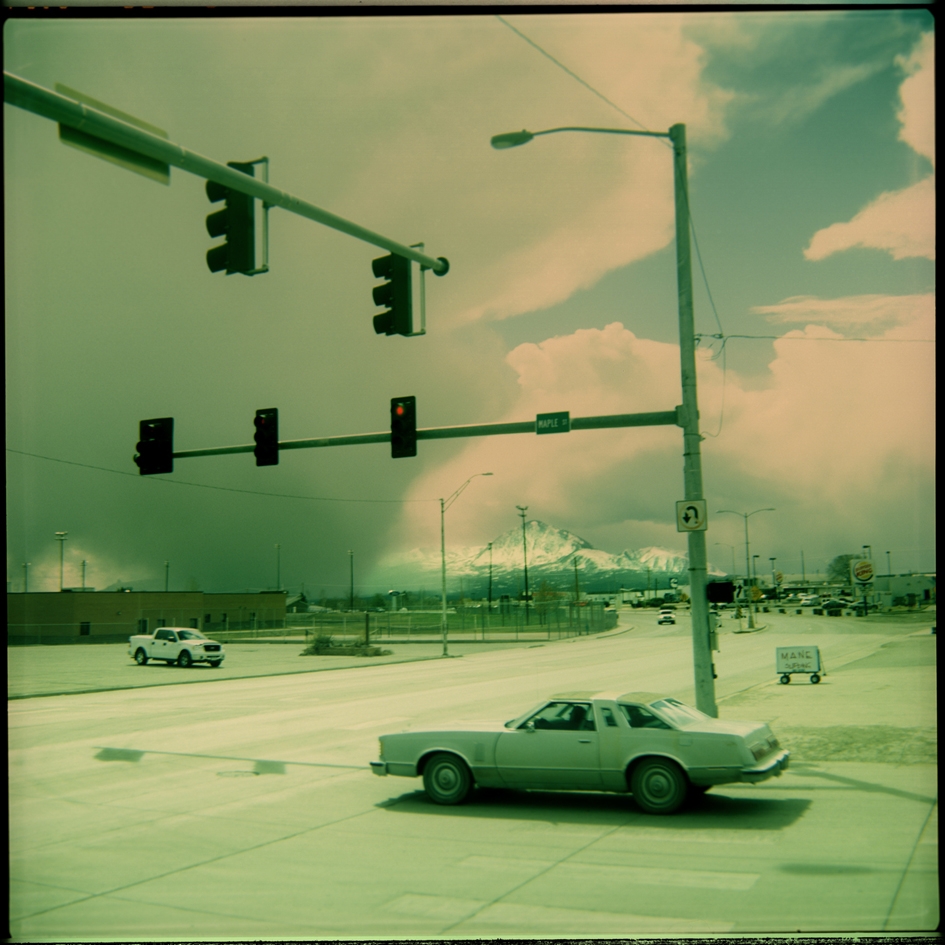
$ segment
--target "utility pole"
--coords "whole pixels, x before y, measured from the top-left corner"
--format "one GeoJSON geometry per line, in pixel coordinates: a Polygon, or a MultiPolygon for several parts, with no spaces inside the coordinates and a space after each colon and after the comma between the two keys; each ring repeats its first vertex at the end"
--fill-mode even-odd
{"type": "Polygon", "coordinates": [[[87,561],[83,558],[82,565],[82,590],[85,591],[86,587],[86,569],[87,561]]]}
{"type": "MultiPolygon", "coordinates": [[[[684,440],[684,500],[704,500],[699,422],[692,279],[686,131],[686,124],[678,123],[668,129],[674,156],[674,185],[678,307],[682,401],[682,425],[684,440]]],[[[707,567],[706,530],[688,531],[688,556],[690,587],[694,682],[697,708],[711,717],[718,717],[714,683],[715,674],[710,642],[709,615],[706,589],[707,567]]]]}
{"type": "Polygon", "coordinates": [[[29,562],[23,562],[24,580],[24,593],[28,593],[28,569],[31,563],[29,562]]]}
{"type": "Polygon", "coordinates": [[[279,544],[275,544],[276,554],[277,573],[276,588],[277,590],[281,590],[281,549],[279,544]]]}
{"type": "Polygon", "coordinates": [[[60,572],[59,589],[62,593],[64,586],[63,578],[64,572],[64,543],[66,540],[67,532],[64,531],[60,532],[56,532],[55,535],[56,540],[60,542],[60,572]]]}
{"type": "Polygon", "coordinates": [[[350,578],[349,612],[353,612],[354,594],[353,567],[353,550],[348,551],[349,556],[350,578]]]}
{"type": "Polygon", "coordinates": [[[529,594],[527,564],[527,551],[526,530],[525,515],[528,507],[516,506],[522,519],[523,543],[524,581],[525,609],[526,625],[529,625],[529,594]]]}
{"type": "MultiPolygon", "coordinates": [[[[165,585],[164,590],[166,594],[169,589],[169,561],[165,561],[165,585]]],[[[84,588],[84,582],[83,585],[84,588]]]]}
{"type": "Polygon", "coordinates": [[[488,611],[491,615],[492,595],[492,575],[493,557],[492,553],[493,545],[491,541],[488,545],[489,551],[489,572],[488,595],[488,611]]]}

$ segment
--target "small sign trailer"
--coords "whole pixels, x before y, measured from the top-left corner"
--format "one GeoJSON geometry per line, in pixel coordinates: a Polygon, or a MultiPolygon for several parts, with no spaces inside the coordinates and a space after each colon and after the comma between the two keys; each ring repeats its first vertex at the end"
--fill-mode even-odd
{"type": "Polygon", "coordinates": [[[797,646],[793,647],[776,647],[776,672],[780,674],[780,683],[785,684],[790,683],[792,674],[810,674],[810,682],[814,684],[820,683],[821,674],[826,675],[821,662],[818,646],[797,646]]]}

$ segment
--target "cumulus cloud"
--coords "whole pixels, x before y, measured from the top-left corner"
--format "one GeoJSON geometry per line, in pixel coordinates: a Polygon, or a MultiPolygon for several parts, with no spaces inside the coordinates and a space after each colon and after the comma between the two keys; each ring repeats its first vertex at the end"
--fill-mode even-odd
{"type": "Polygon", "coordinates": [[[907,143],[919,154],[929,159],[934,166],[935,160],[934,121],[930,120],[934,113],[934,37],[932,33],[925,33],[909,56],[896,58],[897,63],[908,76],[900,87],[901,108],[897,116],[901,124],[900,139],[907,143]]]}
{"type": "Polygon", "coordinates": [[[934,177],[929,177],[906,189],[882,194],[848,222],[836,223],[815,233],[803,255],[810,261],[820,260],[837,252],[856,247],[872,248],[886,250],[896,259],[912,257],[935,258],[935,188],[934,177]]]}
{"type": "MultiPolygon", "coordinates": [[[[725,406],[721,435],[703,442],[707,496],[737,502],[758,494],[763,504],[783,502],[803,511],[796,521],[779,523],[779,540],[793,551],[820,533],[828,544],[842,537],[845,512],[874,506],[879,496],[892,512],[908,506],[918,483],[933,483],[934,375],[933,344],[909,343],[908,339],[935,337],[932,296],[868,297],[829,300],[787,299],[780,314],[803,320],[803,312],[822,321],[834,312],[841,327],[857,321],[877,343],[842,342],[843,336],[821,323],[788,332],[776,343],[765,383],[750,382],[705,356],[698,363],[702,429],[715,428],[725,383],[725,406]]],[[[673,501],[682,497],[681,433],[675,426],[574,432],[558,436],[520,435],[512,451],[502,436],[471,440],[448,462],[420,477],[413,486],[415,496],[448,495],[474,472],[493,471],[494,479],[477,479],[447,514],[448,541],[469,545],[486,542],[512,525],[515,511],[493,497],[516,495],[532,516],[562,527],[579,521],[585,537],[605,536],[615,552],[631,546],[635,536],[658,534],[667,547],[684,546],[672,527],[673,501]]],[[[574,416],[668,410],[680,401],[678,346],[639,338],[618,322],[604,327],[514,348],[507,360],[518,376],[519,398],[504,419],[528,420],[537,413],[569,409],[574,416]]],[[[407,520],[401,525],[413,545],[436,546],[438,521],[407,520]]]]}
{"type": "MultiPolygon", "coordinates": [[[[907,188],[883,193],[848,221],[835,223],[815,233],[804,253],[805,258],[815,261],[854,247],[873,248],[888,251],[896,260],[910,257],[935,258],[935,179],[932,175],[907,188]]],[[[901,107],[897,116],[901,125],[899,138],[934,164],[934,41],[931,33],[924,34],[909,57],[897,57],[897,65],[908,75],[900,87],[901,107]]]]}
{"type": "Polygon", "coordinates": [[[918,294],[902,296],[892,296],[876,294],[867,294],[833,299],[823,299],[812,296],[802,296],[792,297],[774,305],[752,307],[752,312],[765,315],[770,322],[778,324],[802,323],[828,326],[841,331],[865,326],[880,327],[891,327],[895,324],[913,324],[931,314],[934,303],[933,296],[929,294],[918,294]]]}

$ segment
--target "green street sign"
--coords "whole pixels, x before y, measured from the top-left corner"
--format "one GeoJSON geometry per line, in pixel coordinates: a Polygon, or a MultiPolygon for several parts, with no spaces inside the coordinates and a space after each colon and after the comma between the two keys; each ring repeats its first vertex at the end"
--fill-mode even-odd
{"type": "Polygon", "coordinates": [[[536,434],[562,433],[570,431],[570,416],[568,411],[554,413],[536,415],[536,434]]]}

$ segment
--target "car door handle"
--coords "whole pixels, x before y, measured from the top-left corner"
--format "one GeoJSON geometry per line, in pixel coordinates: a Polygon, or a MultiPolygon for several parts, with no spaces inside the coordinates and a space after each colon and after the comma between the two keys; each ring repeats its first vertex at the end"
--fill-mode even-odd
{"type": "Polygon", "coordinates": [[[590,739],[579,739],[579,743],[584,743],[588,744],[592,742],[591,741],[590,739]]]}

